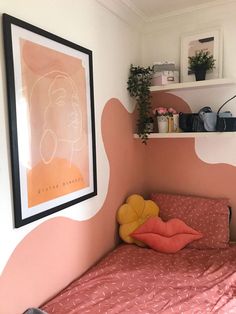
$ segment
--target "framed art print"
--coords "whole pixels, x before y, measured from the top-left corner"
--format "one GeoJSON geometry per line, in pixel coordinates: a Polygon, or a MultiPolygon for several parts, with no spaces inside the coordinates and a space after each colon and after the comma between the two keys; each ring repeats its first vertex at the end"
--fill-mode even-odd
{"type": "Polygon", "coordinates": [[[60,210],[96,195],[97,191],[95,129],[93,85],[92,52],[87,49],[9,15],[3,13],[3,26],[8,96],[10,140],[11,150],[15,227],[19,227],[40,218],[60,210]]]}
{"type": "Polygon", "coordinates": [[[206,79],[213,79],[220,78],[222,75],[222,36],[220,28],[215,30],[211,30],[200,33],[189,34],[185,36],[182,36],[181,41],[181,82],[195,81],[195,77],[193,73],[188,69],[188,57],[194,56],[196,52],[198,52],[201,50],[205,51],[209,51],[215,60],[215,66],[213,70],[207,72],[206,79]]]}

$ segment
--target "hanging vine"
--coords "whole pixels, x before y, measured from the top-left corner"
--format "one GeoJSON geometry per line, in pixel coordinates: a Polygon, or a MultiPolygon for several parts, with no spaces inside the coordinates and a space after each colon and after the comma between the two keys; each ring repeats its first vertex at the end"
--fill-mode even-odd
{"type": "Polygon", "coordinates": [[[129,76],[127,84],[128,85],[127,89],[131,97],[135,98],[137,105],[138,115],[137,124],[137,132],[140,138],[145,145],[147,142],[148,136],[150,133],[146,126],[149,121],[150,123],[151,111],[151,96],[150,89],[153,72],[153,68],[149,67],[146,68],[138,66],[133,66],[131,63],[130,69],[129,76]]]}

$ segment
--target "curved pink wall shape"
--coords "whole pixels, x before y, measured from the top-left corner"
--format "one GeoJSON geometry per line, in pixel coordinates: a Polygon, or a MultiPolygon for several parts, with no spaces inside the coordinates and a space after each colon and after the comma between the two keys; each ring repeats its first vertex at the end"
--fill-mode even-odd
{"type": "Polygon", "coordinates": [[[162,91],[160,92],[153,92],[152,95],[152,106],[153,108],[161,106],[168,108],[171,107],[175,109],[179,112],[183,112],[187,113],[191,112],[191,110],[188,104],[181,98],[169,93],[162,91]]]}
{"type": "Polygon", "coordinates": [[[110,178],[107,196],[101,209],[94,217],[86,221],[76,221],[68,218],[58,217],[45,221],[29,233],[18,245],[10,257],[0,279],[0,314],[20,314],[29,307],[38,306],[54,295],[86,270],[117,244],[116,210],[131,193],[140,193],[143,189],[143,182],[142,178],[145,147],[138,141],[133,138],[133,115],[128,113],[118,100],[110,99],[105,106],[102,118],[102,132],[110,166],[110,178]]]}
{"type": "MultiPolygon", "coordinates": [[[[163,191],[177,193],[199,195],[211,197],[229,197],[232,206],[236,207],[236,195],[234,189],[234,183],[236,179],[236,167],[224,164],[218,164],[214,165],[205,163],[196,156],[194,145],[194,139],[150,139],[147,146],[143,145],[140,141],[133,138],[134,122],[134,115],[127,112],[118,100],[112,98],[105,106],[102,118],[102,130],[104,142],[110,165],[110,180],[106,199],[100,211],[91,220],[79,222],[68,218],[59,217],[47,220],[29,233],[14,250],[6,266],[0,279],[0,314],[21,314],[27,307],[39,305],[60,290],[92,265],[107,252],[113,248],[117,242],[117,227],[115,219],[117,208],[123,203],[127,196],[133,193],[145,193],[147,197],[152,191],[163,191]]],[[[179,98],[173,95],[165,93],[158,93],[153,96],[154,106],[171,106],[180,111],[190,111],[188,105],[179,98]]]]}
{"type": "MultiPolygon", "coordinates": [[[[145,189],[147,196],[152,192],[161,191],[166,192],[196,195],[219,198],[220,197],[229,198],[232,209],[236,208],[236,195],[235,191],[236,173],[236,167],[226,164],[208,164],[199,159],[195,151],[195,140],[190,138],[184,139],[149,139],[148,151],[145,157],[146,159],[147,171],[145,189]]],[[[153,103],[157,106],[163,105],[175,107],[178,111],[190,112],[189,106],[180,98],[174,95],[162,92],[153,94],[153,103]]],[[[231,227],[231,237],[236,239],[236,233],[235,228],[231,227]]],[[[231,225],[235,226],[234,212],[231,225]]]]}

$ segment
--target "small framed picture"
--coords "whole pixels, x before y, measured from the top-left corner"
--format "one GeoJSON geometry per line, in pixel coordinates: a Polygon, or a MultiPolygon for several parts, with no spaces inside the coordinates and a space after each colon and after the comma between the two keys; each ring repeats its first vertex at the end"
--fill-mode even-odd
{"type": "Polygon", "coordinates": [[[93,87],[92,51],[28,23],[3,13],[3,22],[6,68],[8,96],[9,121],[11,152],[15,227],[21,226],[97,195],[95,128],[93,87]]]}
{"type": "Polygon", "coordinates": [[[215,30],[211,30],[199,33],[190,34],[182,36],[181,41],[181,82],[186,82],[195,81],[195,77],[193,73],[188,69],[188,61],[189,61],[188,57],[194,56],[196,52],[202,51],[209,51],[210,54],[212,54],[215,61],[215,66],[212,70],[208,71],[206,75],[206,79],[214,79],[222,77],[222,32],[219,28],[215,30]]]}

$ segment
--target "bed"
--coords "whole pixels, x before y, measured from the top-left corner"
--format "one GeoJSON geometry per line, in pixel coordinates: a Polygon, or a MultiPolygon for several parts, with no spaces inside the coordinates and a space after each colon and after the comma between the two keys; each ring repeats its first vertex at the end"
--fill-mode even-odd
{"type": "Polygon", "coordinates": [[[201,212],[201,219],[194,219],[195,223],[202,232],[205,228],[205,237],[191,243],[174,253],[160,252],[149,247],[140,247],[135,244],[123,244],[119,246],[83,275],[72,283],[56,296],[41,307],[42,310],[49,314],[53,313],[60,314],[84,313],[93,314],[100,313],[104,314],[109,313],[140,313],[144,314],[161,313],[187,313],[192,314],[219,313],[236,313],[236,245],[229,245],[228,230],[224,233],[224,228],[229,225],[229,215],[226,200],[193,199],[189,200],[182,196],[172,199],[170,195],[159,194],[151,197],[161,205],[162,216],[170,219],[172,215],[176,216],[175,208],[179,209],[181,203],[181,215],[187,220],[196,216],[195,208],[197,213],[201,212]],[[210,205],[214,207],[214,213],[208,211],[210,205]],[[187,211],[183,205],[183,197],[186,205],[187,211]],[[212,223],[216,224],[214,229],[210,227],[212,223]],[[191,216],[187,217],[190,212],[191,216]]]}
{"type": "Polygon", "coordinates": [[[145,313],[149,314],[156,313],[189,313],[193,314],[212,313],[236,313],[236,245],[225,249],[204,250],[192,249],[184,249],[174,254],[159,253],[151,249],[125,244],[117,248],[79,279],[75,281],[54,298],[41,308],[48,313],[64,314],[81,313],[93,314],[98,313],[145,313]]]}

